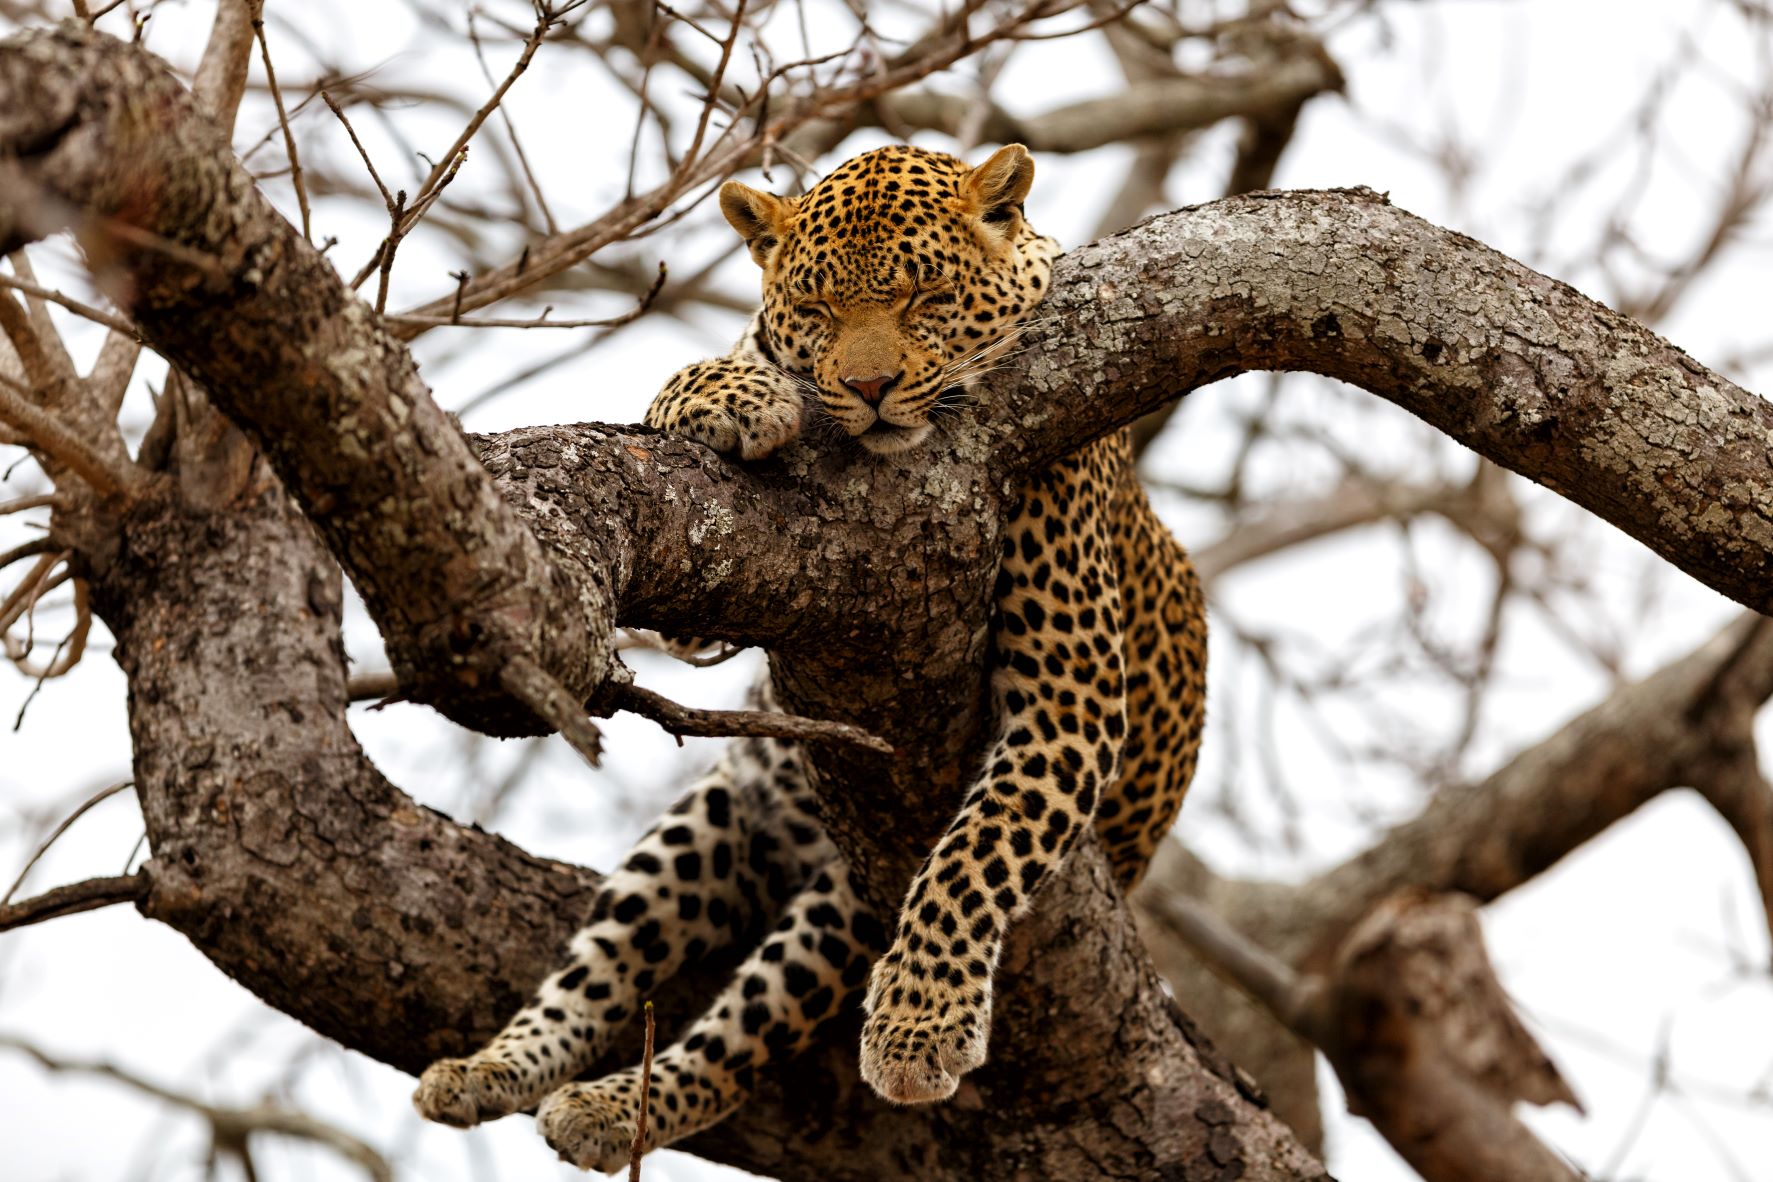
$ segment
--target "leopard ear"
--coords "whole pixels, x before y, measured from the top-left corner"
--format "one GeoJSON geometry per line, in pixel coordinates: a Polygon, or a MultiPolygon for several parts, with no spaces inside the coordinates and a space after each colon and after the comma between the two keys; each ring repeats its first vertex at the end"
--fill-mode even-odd
{"type": "Polygon", "coordinates": [[[781,242],[788,216],[792,208],[791,201],[750,187],[736,181],[728,181],[720,189],[719,202],[723,215],[745,241],[754,260],[762,267],[781,242]]]}
{"type": "Polygon", "coordinates": [[[1031,187],[1034,175],[1034,162],[1028,150],[1022,144],[1011,144],[1002,148],[966,175],[963,188],[976,203],[981,221],[991,225],[1007,225],[1022,213],[1022,204],[1031,187]]]}

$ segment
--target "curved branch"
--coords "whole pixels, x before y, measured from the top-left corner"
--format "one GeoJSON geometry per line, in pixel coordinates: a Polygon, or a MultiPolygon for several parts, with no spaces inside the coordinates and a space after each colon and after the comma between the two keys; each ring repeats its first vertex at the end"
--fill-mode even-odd
{"type": "Polygon", "coordinates": [[[1416,218],[1368,190],[1266,193],[1226,199],[1166,215],[1067,254],[1055,272],[1046,325],[1018,363],[988,379],[1004,456],[1013,472],[1032,470],[1200,385],[1254,370],[1307,370],[1350,382],[1398,404],[1470,448],[1596,512],[1702,582],[1757,611],[1773,608],[1773,404],[1729,382],[1639,324],[1479,243],[1416,218]]]}
{"type": "MultiPolygon", "coordinates": [[[[29,181],[103,215],[138,197],[142,175],[166,178],[159,202],[130,205],[152,233],[224,260],[231,282],[201,277],[162,253],[106,241],[136,286],[136,318],[155,345],[210,386],[219,405],[260,445],[342,559],[382,628],[402,683],[453,717],[501,734],[535,729],[534,714],[501,690],[505,662],[523,652],[581,700],[594,700],[607,675],[611,625],[650,600],[684,604],[681,570],[734,571],[736,550],[780,542],[781,522],[873,521],[876,507],[860,499],[836,508],[807,487],[854,465],[849,456],[820,456],[814,469],[736,471],[611,434],[556,443],[551,462],[597,483],[557,491],[612,510],[567,542],[524,529],[419,380],[409,358],[325,264],[250,186],[184,94],[140,51],[68,25],[55,34],[15,37],[0,54],[9,90],[47,87],[44,126],[21,120],[0,153],[29,151],[29,181]],[[119,128],[136,94],[156,94],[161,135],[125,141],[119,128]],[[716,490],[722,529],[710,530],[702,499],[654,496],[687,475],[716,490]],[[685,565],[637,561],[647,536],[673,538],[685,565]],[[615,447],[677,470],[640,472],[615,447]],[[648,571],[672,571],[660,597],[647,593],[648,571]]],[[[1751,607],[1773,604],[1773,407],[1711,373],[1640,326],[1467,238],[1434,227],[1363,191],[1237,197],[1162,217],[1067,255],[1056,271],[1045,334],[991,381],[991,420],[958,426],[991,446],[980,471],[951,456],[942,501],[969,494],[990,515],[1005,482],[1204,382],[1256,368],[1307,368],[1356,382],[1407,407],[1495,460],[1550,485],[1646,541],[1679,567],[1751,607]]],[[[758,613],[755,597],[708,594],[700,620],[749,641],[780,642],[784,613],[758,613]]],[[[0,241],[35,223],[13,188],[0,201],[0,241]]],[[[840,625],[849,603],[840,597],[803,625],[840,625]]],[[[825,573],[865,571],[864,554],[850,550],[825,573]]],[[[797,596],[800,617],[826,606],[797,596]]]]}

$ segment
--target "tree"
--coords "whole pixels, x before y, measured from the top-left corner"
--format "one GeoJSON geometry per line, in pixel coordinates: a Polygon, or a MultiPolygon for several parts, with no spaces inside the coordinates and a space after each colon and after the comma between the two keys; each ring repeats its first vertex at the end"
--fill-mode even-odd
{"type": "MultiPolygon", "coordinates": [[[[836,837],[888,911],[977,757],[979,650],[1003,496],[1016,477],[1218,378],[1255,369],[1308,370],[1358,384],[1621,527],[1680,568],[1756,611],[1766,608],[1767,405],[1621,316],[1513,261],[1358,191],[1257,194],[1170,214],[1067,255],[1030,347],[990,382],[951,455],[918,458],[900,481],[856,488],[848,458],[813,446],[783,466],[737,470],[695,447],[630,427],[537,427],[466,440],[430,397],[402,340],[462,320],[680,212],[695,194],[750,161],[792,160],[842,138],[842,112],[1064,150],[1136,134],[1150,176],[1170,134],[1236,113],[1249,121],[1232,188],[1259,183],[1305,98],[1340,81],[1320,47],[1271,32],[1260,87],[1144,77],[1119,104],[1026,122],[898,88],[1031,31],[1044,6],[958,18],[857,75],[757,61],[763,87],[728,81],[745,10],[682,27],[645,7],[611,9],[610,40],[702,77],[708,102],[665,179],[577,229],[549,228],[506,264],[466,270],[454,291],[404,316],[384,311],[396,251],[424,217],[440,215],[469,141],[499,110],[495,95],[411,194],[388,194],[373,312],[321,252],[296,228],[256,189],[209,119],[237,103],[257,14],[224,3],[190,97],[146,52],[72,24],[5,43],[0,93],[19,97],[0,126],[0,251],[72,225],[95,276],[128,314],[109,341],[93,376],[76,375],[46,319],[47,292],[16,264],[0,321],[19,363],[0,387],[0,418],[55,484],[49,533],[0,557],[27,565],[0,618],[9,626],[64,578],[111,632],[130,682],[136,785],[154,856],[136,873],[62,889],[8,908],[8,926],[122,899],[179,930],[265,1000],[346,1044],[413,1071],[488,1034],[542,973],[585,908],[596,878],[416,807],[364,757],[347,724],[338,567],[367,602],[388,649],[394,691],[490,735],[561,730],[588,756],[599,742],[585,714],[638,708],[689,734],[756,727],[754,717],[689,715],[628,685],[612,647],[617,623],[768,646],[794,727],[815,744],[836,837]],[[154,425],[131,453],[115,418],[139,341],[174,364],[154,425]],[[717,49],[712,73],[670,42],[704,32],[717,49]]],[[[1444,797],[1365,856],[1296,891],[1235,889],[1178,853],[1141,902],[1148,925],[1179,936],[1327,1054],[1374,1120],[1428,1178],[1571,1176],[1507,1114],[1506,1100],[1568,1095],[1501,1001],[1460,904],[1395,896],[1401,886],[1494,898],[1664,787],[1697,784],[1741,833],[1766,889],[1773,881],[1773,826],[1749,728],[1773,667],[1768,633],[1751,613],[1707,648],[1605,703],[1468,794],[1444,797]],[[1470,990],[1473,1007],[1365,1028],[1348,1016],[1404,1012],[1438,974],[1470,990]],[[1428,1090],[1377,1051],[1404,1038],[1451,1084],[1428,1090]],[[1450,1036],[1481,1018],[1489,1059],[1450,1036]]],[[[1009,953],[991,1063],[972,1098],[934,1109],[888,1110],[855,1083],[851,1046],[832,1046],[774,1081],[743,1115],[695,1141],[696,1152],[783,1177],[1322,1176],[1314,1160],[1166,995],[1099,860],[1086,854],[1046,894],[1009,953]]],[[[538,11],[512,79],[543,45],[591,36],[574,5],[538,11]]],[[[1422,499],[1415,508],[1506,523],[1489,476],[1461,494],[1422,499]]],[[[665,1014],[687,1014],[727,967],[715,964],[660,999],[665,1014]]],[[[695,282],[641,287],[643,307],[695,296],[695,282]]],[[[1410,511],[1351,492],[1343,517],[1410,511]]]]}

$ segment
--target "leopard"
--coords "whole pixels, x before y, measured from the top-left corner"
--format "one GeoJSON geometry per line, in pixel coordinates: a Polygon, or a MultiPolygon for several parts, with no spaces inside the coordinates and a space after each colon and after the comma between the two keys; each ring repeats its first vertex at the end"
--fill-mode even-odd
{"type": "MultiPolygon", "coordinates": [[[[1009,505],[991,610],[989,747],[952,821],[916,874],[890,927],[870,910],[860,885],[821,824],[814,768],[794,741],[738,738],[604,880],[565,961],[496,1037],[468,1058],[438,1060],[423,1073],[413,1101],[424,1117],[462,1127],[534,1107],[538,1130],[561,1158],[581,1168],[615,1172],[628,1165],[642,1106],[647,1114],[643,1153],[711,1127],[745,1103],[760,1072],[829,1037],[861,1003],[860,1075],[884,1100],[905,1105],[946,1099],[987,1058],[995,972],[1008,930],[1091,830],[1118,885],[1130,891],[1173,823],[1196,768],[1205,713],[1206,611],[1197,572],[1145,499],[1125,431],[1107,436],[1027,479],[1009,505]],[[637,1066],[581,1080],[664,979],[722,947],[746,954],[725,989],[656,1058],[649,1078],[637,1066]]],[[[1059,248],[1026,220],[1034,158],[1014,143],[975,166],[920,146],[890,145],[850,159],[799,196],[779,196],[728,180],[718,205],[762,273],[762,302],[730,354],[680,369],[654,398],[645,422],[745,463],[772,457],[821,417],[858,444],[856,464],[928,446],[940,415],[1013,349],[1046,294],[1059,248]]],[[[752,704],[776,708],[766,672],[752,704]]]]}

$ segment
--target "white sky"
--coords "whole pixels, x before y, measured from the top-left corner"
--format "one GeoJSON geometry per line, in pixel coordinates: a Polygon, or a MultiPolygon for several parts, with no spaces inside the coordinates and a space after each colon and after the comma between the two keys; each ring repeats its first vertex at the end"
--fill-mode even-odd
{"type": "MultiPolygon", "coordinates": [[[[1609,290],[1600,276],[1562,269],[1594,240],[1601,215],[1628,185],[1639,195],[1633,228],[1651,253],[1674,256],[1700,231],[1741,126],[1729,89],[1768,48],[1720,4],[1569,0],[1556,4],[1452,0],[1384,4],[1385,22],[1353,21],[1331,43],[1352,82],[1348,98],[1316,101],[1276,183],[1304,187],[1367,184],[1416,212],[1534,261],[1596,295],[1609,290]],[[1671,146],[1641,178],[1617,164],[1584,193],[1557,192],[1567,164],[1618,133],[1648,79],[1692,32],[1709,69],[1674,93],[1671,146]],[[1434,142],[1450,126],[1487,165],[1463,197],[1448,192],[1436,167],[1406,145],[1434,142]],[[1527,211],[1550,194],[1567,205],[1541,245],[1527,211]]],[[[1773,1177],[1773,997],[1766,940],[1744,854],[1725,826],[1690,793],[1669,795],[1484,914],[1493,956],[1509,988],[1590,1111],[1529,1113],[1533,1126],[1587,1170],[1662,1182],[1773,1177]],[[1647,1098],[1651,1061],[1665,1046],[1672,1087],[1647,1098]]],[[[521,1117],[469,1134],[421,1125],[405,1105],[413,1081],[358,1055],[333,1051],[229,982],[172,931],[115,908],[0,937],[0,1028],[67,1055],[102,1058],[216,1099],[249,1104],[269,1092],[343,1125],[400,1159],[406,1179],[571,1177],[521,1117]]],[[[0,1176],[22,1179],[193,1179],[203,1174],[201,1129],[109,1085],[51,1077],[0,1050],[0,1176]]],[[[706,742],[679,749],[644,722],[612,720],[606,772],[590,778],[564,748],[552,748],[497,828],[534,851],[607,866],[711,750],[706,742]]],[[[0,830],[11,814],[57,814],[128,771],[123,683],[100,636],[77,676],[44,687],[20,733],[0,732],[0,830]]],[[[1405,782],[1374,773],[1358,784],[1285,716],[1275,757],[1304,795],[1305,850],[1252,845],[1204,805],[1183,814],[1190,841],[1229,871],[1292,877],[1344,857],[1417,805],[1405,782]]],[[[1394,548],[1375,530],[1252,567],[1226,580],[1217,594],[1241,624],[1303,630],[1332,648],[1387,611],[1400,576],[1394,548]]],[[[592,354],[469,415],[474,429],[587,418],[634,420],[670,370],[723,347],[736,326],[711,314],[691,326],[649,316],[592,354]]],[[[591,214],[620,191],[628,125],[595,118],[619,97],[578,58],[562,72],[545,52],[512,94],[512,109],[562,224],[591,214]]],[[[1649,588],[1655,607],[1625,640],[1629,672],[1644,674],[1716,630],[1733,609],[1607,527],[1583,532],[1602,606],[1620,620],[1649,588]]],[[[1466,770],[1482,772],[1604,695],[1608,682],[1545,629],[1524,618],[1503,641],[1502,685],[1466,770]]],[[[522,748],[472,743],[419,709],[357,715],[363,741],[391,777],[423,801],[461,816],[522,748]]],[[[435,83],[479,76],[470,56],[421,50],[406,8],[312,0],[302,27],[339,65],[435,83]]],[[[1709,276],[1664,329],[1702,361],[1768,339],[1767,226],[1758,224],[1735,264],[1709,276]]],[[[419,353],[442,402],[456,406],[566,342],[549,333],[433,335],[419,353]]],[[[1112,148],[1072,158],[1042,157],[1030,217],[1069,244],[1086,237],[1127,154],[1112,148]]],[[[1112,62],[1066,42],[1022,50],[997,92],[1027,111],[1116,89],[1112,62]]],[[[1255,403],[1261,378],[1196,393],[1151,461],[1154,471],[1209,474],[1223,468],[1232,414],[1255,403]]],[[[142,829],[127,793],[86,816],[32,874],[24,893],[122,868],[142,829]]],[[[1287,401],[1289,415],[1358,415],[1362,446],[1402,467],[1417,459],[1419,431],[1392,409],[1299,386],[1287,401]]],[[[1367,1128],[1328,1099],[1329,1166],[1340,1178],[1383,1182],[1412,1176],[1367,1128]]],[[[1437,607],[1451,629],[1468,628],[1492,577],[1445,541],[1428,537],[1437,607]]],[[[1251,759],[1210,728],[1201,800],[1234,792],[1255,826],[1279,826],[1279,809],[1247,785],[1251,759]]],[[[698,674],[650,661],[641,670],[655,686],[702,703],[737,695],[753,665],[742,661],[698,674]]],[[[403,251],[392,304],[436,295],[456,260],[434,240],[415,238],[403,251]]],[[[1232,141],[1221,128],[1171,180],[1173,204],[1211,199],[1222,182],[1232,141]]],[[[200,46],[211,8],[194,2],[158,10],[149,44],[187,64],[200,46]]],[[[378,224],[320,200],[315,223],[353,266],[374,245],[378,224]]],[[[270,1144],[259,1157],[265,1179],[345,1178],[355,1174],[308,1149],[270,1144]]],[[[692,241],[668,252],[679,275],[725,244],[725,228],[706,215],[692,241]]],[[[647,1160],[654,1182],[739,1176],[668,1152],[647,1160]]],[[[455,126],[414,112],[403,128],[417,145],[442,146],[455,126]]],[[[1213,520],[1163,502],[1184,542],[1211,541],[1213,520]]],[[[305,77],[301,47],[272,21],[281,77],[305,77]]],[[[9,726],[31,686],[0,672],[0,725],[9,726]]],[[[302,127],[311,150],[348,151],[322,114],[302,127]]],[[[0,838],[0,890],[29,853],[20,841],[0,838]]],[[[236,141],[249,146],[269,125],[265,105],[248,105],[236,141]]],[[[1434,725],[1447,703],[1431,696],[1390,706],[1434,725]]],[[[349,639],[354,657],[374,663],[374,638],[358,614],[349,639]]],[[[1576,512],[1540,495],[1532,518],[1554,526],[1576,512]]],[[[359,123],[379,161],[395,159],[394,142],[359,123]]],[[[0,519],[0,549],[23,537],[18,517],[0,519]]],[[[1275,488],[1299,486],[1312,473],[1264,472],[1275,488]]],[[[1215,668],[1214,694],[1229,692],[1233,666],[1215,668]]],[[[273,143],[253,163],[271,168],[281,149],[273,143]]],[[[1773,373],[1737,375],[1763,390],[1773,373]]]]}

